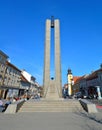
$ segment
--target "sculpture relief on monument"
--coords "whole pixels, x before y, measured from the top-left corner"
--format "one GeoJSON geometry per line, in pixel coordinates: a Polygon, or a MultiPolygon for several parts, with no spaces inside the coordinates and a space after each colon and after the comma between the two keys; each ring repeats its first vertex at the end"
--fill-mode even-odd
{"type": "Polygon", "coordinates": [[[54,17],[52,17],[51,20],[49,19],[46,20],[46,25],[45,40],[45,49],[44,64],[44,68],[43,83],[44,91],[43,96],[44,98],[57,99],[62,97],[62,85],[61,70],[60,52],[60,24],[58,19],[54,19],[54,17]],[[50,63],[51,63],[50,59],[50,55],[51,47],[50,49],[51,43],[51,28],[55,29],[54,30],[54,48],[55,54],[54,52],[55,67],[54,69],[55,73],[55,77],[53,78],[50,77],[50,63]]]}

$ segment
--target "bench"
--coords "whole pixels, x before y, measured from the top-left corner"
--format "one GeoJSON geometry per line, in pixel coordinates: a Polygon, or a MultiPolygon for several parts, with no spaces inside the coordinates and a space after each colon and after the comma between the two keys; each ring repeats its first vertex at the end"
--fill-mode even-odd
{"type": "Polygon", "coordinates": [[[98,112],[96,106],[96,105],[89,101],[85,99],[79,99],[79,101],[85,111],[89,113],[97,113],[98,112]]]}

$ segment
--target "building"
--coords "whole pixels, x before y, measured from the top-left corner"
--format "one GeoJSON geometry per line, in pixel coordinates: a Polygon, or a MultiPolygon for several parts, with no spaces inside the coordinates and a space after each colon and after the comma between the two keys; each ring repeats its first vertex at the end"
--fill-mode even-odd
{"type": "Polygon", "coordinates": [[[68,95],[71,96],[72,95],[72,91],[73,79],[73,75],[71,71],[71,69],[68,69],[67,77],[68,87],[68,95]]]}
{"type": "Polygon", "coordinates": [[[23,69],[21,73],[25,79],[30,83],[30,86],[26,87],[27,90],[32,94],[38,91],[39,89],[39,85],[36,81],[36,78],[24,70],[23,69]]]}
{"type": "Polygon", "coordinates": [[[25,94],[27,92],[31,85],[31,83],[21,74],[20,87],[19,92],[19,96],[21,96],[25,94]]]}
{"type": "Polygon", "coordinates": [[[73,76],[71,69],[68,69],[67,78],[68,84],[67,82],[68,91],[68,95],[71,96],[76,93],[80,91],[80,83],[79,83],[81,76],[73,76]]]}
{"type": "Polygon", "coordinates": [[[81,91],[83,95],[85,95],[91,98],[93,98],[97,97],[98,99],[102,99],[102,67],[101,65],[100,69],[94,71],[89,74],[82,76],[78,79],[74,83],[72,87],[74,92],[74,94],[79,91],[81,91]]]}
{"type": "Polygon", "coordinates": [[[83,77],[77,76],[73,76],[73,80],[72,91],[72,95],[80,91],[80,79],[83,77]]]}
{"type": "Polygon", "coordinates": [[[24,70],[22,71],[16,67],[16,66],[9,62],[8,61],[8,57],[4,52],[0,51],[0,97],[5,99],[5,98],[9,97],[20,96],[29,91],[29,92],[33,93],[34,91],[38,91],[39,89],[39,85],[35,80],[37,79],[25,71],[24,70]]]}
{"type": "Polygon", "coordinates": [[[3,95],[2,96],[3,98],[17,96],[19,92],[20,86],[21,71],[22,70],[20,70],[15,66],[9,62],[7,60],[6,65],[6,67],[4,79],[2,87],[3,91],[3,95]]]}
{"type": "Polygon", "coordinates": [[[97,95],[98,99],[102,99],[102,66],[101,68],[95,71],[94,71],[90,74],[89,75],[86,79],[87,87],[87,89],[88,95],[92,97],[93,99],[94,95],[97,95]]]}
{"type": "Polygon", "coordinates": [[[2,97],[3,92],[2,88],[4,80],[5,72],[7,66],[6,63],[9,57],[3,52],[0,50],[0,97],[2,97]]]}

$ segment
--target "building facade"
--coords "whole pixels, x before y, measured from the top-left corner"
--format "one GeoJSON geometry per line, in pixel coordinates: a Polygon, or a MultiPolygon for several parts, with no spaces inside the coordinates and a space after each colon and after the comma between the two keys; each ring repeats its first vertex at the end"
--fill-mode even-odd
{"type": "Polygon", "coordinates": [[[20,86],[19,93],[18,95],[21,96],[25,94],[25,92],[26,94],[29,89],[31,85],[31,83],[21,74],[20,86]]]}
{"type": "Polygon", "coordinates": [[[85,75],[81,77],[75,82],[74,81],[73,90],[74,90],[78,88],[79,88],[79,91],[81,91],[83,95],[84,95],[84,94],[90,98],[95,98],[102,99],[102,66],[101,68],[97,70],[92,72],[89,74],[85,75]]]}
{"type": "MultiPolygon", "coordinates": [[[[21,72],[23,77],[26,79],[29,84],[30,85],[26,86],[26,90],[30,91],[28,92],[32,94],[33,94],[37,92],[38,92],[39,88],[39,84],[36,82],[36,78],[24,70],[21,71],[23,72],[21,72]]],[[[26,83],[26,85],[27,85],[27,84],[26,83]]]]}
{"type": "Polygon", "coordinates": [[[2,96],[3,98],[17,96],[19,92],[20,86],[21,75],[21,71],[15,66],[9,62],[7,60],[6,65],[6,69],[3,83],[2,87],[3,91],[3,95],[2,96]]]}
{"type": "Polygon", "coordinates": [[[36,78],[25,71],[22,71],[19,69],[14,65],[8,61],[8,57],[4,52],[0,51],[0,98],[4,98],[18,96],[18,97],[25,93],[29,91],[29,92],[33,93],[34,91],[38,90],[39,86],[39,85],[36,81],[35,82],[36,78]]]}
{"type": "Polygon", "coordinates": [[[4,78],[7,65],[6,64],[7,61],[9,57],[3,52],[0,50],[0,97],[2,97],[3,92],[2,87],[4,82],[4,78]]]}
{"type": "Polygon", "coordinates": [[[73,76],[73,80],[72,91],[72,95],[73,95],[78,92],[80,91],[80,79],[83,77],[77,76],[73,76]]]}

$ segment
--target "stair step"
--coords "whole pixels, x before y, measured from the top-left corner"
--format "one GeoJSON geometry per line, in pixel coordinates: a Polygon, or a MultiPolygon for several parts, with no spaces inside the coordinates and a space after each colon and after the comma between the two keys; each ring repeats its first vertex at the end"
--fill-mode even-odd
{"type": "Polygon", "coordinates": [[[20,109],[19,111],[20,113],[23,112],[72,112],[79,111],[83,111],[82,107],[79,102],[78,100],[66,100],[68,101],[64,100],[42,100],[36,101],[33,99],[31,100],[26,101],[20,109]]]}

